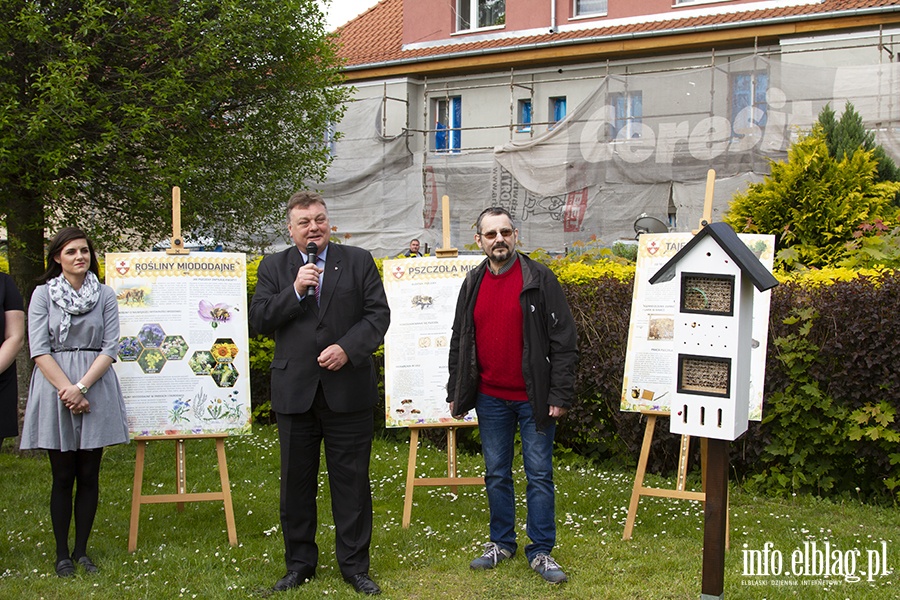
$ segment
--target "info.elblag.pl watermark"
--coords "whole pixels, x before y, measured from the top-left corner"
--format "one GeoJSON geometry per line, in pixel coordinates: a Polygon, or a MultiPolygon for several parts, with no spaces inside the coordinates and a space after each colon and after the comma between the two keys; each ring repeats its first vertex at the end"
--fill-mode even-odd
{"type": "Polygon", "coordinates": [[[886,541],[874,542],[868,547],[856,547],[842,548],[828,540],[823,542],[806,540],[801,546],[785,552],[775,547],[774,543],[766,541],[761,549],[752,549],[745,543],[742,552],[743,568],[741,585],[760,586],[829,586],[841,583],[875,582],[892,574],[893,570],[888,563],[888,545],[886,541]]]}

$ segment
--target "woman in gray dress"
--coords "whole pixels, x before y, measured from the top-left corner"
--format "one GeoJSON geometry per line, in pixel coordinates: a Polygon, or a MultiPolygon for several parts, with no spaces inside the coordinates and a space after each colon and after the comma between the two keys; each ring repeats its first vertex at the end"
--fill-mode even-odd
{"type": "Polygon", "coordinates": [[[46,273],[39,278],[28,308],[28,330],[31,355],[36,366],[32,374],[20,446],[24,449],[47,449],[52,475],[50,510],[56,545],[56,573],[61,577],[73,576],[77,562],[89,573],[97,572],[97,567],[87,555],[87,544],[97,509],[99,494],[99,471],[103,447],[128,442],[129,436],[121,388],[112,366],[116,356],[119,334],[118,308],[114,290],[98,282],[99,266],[92,243],[81,229],[66,227],[49,242],[46,273]],[[73,552],[69,554],[68,535],[73,513],[73,491],[78,482],[74,498],[75,538],[73,552]]]}

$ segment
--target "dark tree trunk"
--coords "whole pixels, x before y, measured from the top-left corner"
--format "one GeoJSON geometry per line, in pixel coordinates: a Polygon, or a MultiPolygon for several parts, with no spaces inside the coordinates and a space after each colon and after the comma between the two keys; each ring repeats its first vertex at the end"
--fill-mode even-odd
{"type": "Polygon", "coordinates": [[[11,275],[14,279],[27,304],[35,285],[35,280],[44,272],[44,232],[45,222],[42,198],[30,190],[22,188],[14,188],[8,191],[7,198],[8,214],[7,219],[8,243],[8,253],[11,275]]]}
{"type": "MultiPolygon", "coordinates": [[[[20,188],[7,190],[7,207],[8,255],[11,275],[26,303],[26,312],[36,280],[44,271],[44,220],[43,200],[31,191],[20,188]]],[[[28,392],[31,373],[34,366],[30,358],[28,339],[26,334],[26,344],[17,357],[17,374],[20,415],[23,414],[28,392]]]]}

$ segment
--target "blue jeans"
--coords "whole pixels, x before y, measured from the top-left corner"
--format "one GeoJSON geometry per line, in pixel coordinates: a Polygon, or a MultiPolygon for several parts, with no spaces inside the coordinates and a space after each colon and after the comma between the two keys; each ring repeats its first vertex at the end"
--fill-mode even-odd
{"type": "Polygon", "coordinates": [[[550,553],[555,544],[556,534],[555,511],[555,496],[552,469],[552,458],[555,423],[541,431],[537,431],[531,405],[526,401],[508,401],[479,393],[475,404],[486,469],[485,482],[490,512],[490,541],[513,553],[517,550],[515,524],[515,503],[512,470],[515,432],[518,424],[521,439],[525,473],[527,479],[526,496],[527,512],[526,531],[531,543],[524,548],[529,563],[538,553],[550,553]]]}

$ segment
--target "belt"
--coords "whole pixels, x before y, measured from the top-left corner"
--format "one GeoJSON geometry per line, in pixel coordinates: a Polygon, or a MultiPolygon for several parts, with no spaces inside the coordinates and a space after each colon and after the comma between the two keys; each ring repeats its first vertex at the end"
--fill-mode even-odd
{"type": "Polygon", "coordinates": [[[88,351],[99,352],[103,349],[99,348],[74,348],[66,347],[64,348],[54,349],[50,350],[54,353],[70,352],[83,351],[88,351]]]}

